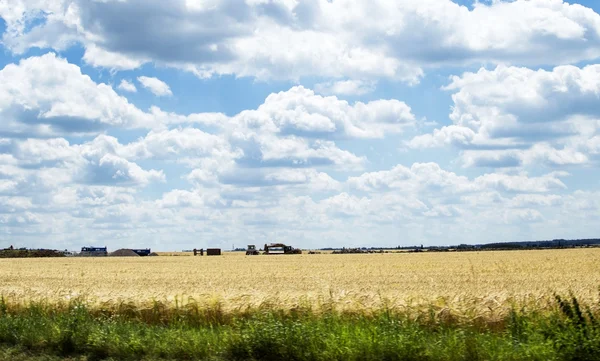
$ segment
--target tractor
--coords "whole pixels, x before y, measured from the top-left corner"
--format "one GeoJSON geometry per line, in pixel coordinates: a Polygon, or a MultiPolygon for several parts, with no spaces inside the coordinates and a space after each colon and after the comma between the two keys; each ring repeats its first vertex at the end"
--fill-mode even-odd
{"type": "Polygon", "coordinates": [[[258,250],[257,250],[255,245],[248,245],[246,251],[246,255],[258,255],[260,254],[258,250]]]}

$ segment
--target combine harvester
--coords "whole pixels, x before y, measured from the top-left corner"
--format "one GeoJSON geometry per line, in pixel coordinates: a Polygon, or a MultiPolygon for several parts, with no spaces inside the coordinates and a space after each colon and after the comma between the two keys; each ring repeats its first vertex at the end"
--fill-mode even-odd
{"type": "Polygon", "coordinates": [[[272,243],[268,245],[266,243],[264,246],[264,252],[263,254],[267,255],[290,254],[302,254],[302,250],[301,249],[297,249],[291,246],[286,245],[282,243],[272,243]]]}

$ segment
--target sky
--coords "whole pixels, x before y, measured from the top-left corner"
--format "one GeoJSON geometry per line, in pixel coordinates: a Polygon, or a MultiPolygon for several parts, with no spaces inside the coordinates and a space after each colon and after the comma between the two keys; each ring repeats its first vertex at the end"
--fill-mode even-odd
{"type": "Polygon", "coordinates": [[[600,233],[600,7],[599,1],[525,0],[170,0],[0,0],[0,245],[77,250],[82,246],[143,247],[162,250],[220,247],[225,249],[280,241],[300,248],[469,244],[524,240],[598,237],[600,233]]]}

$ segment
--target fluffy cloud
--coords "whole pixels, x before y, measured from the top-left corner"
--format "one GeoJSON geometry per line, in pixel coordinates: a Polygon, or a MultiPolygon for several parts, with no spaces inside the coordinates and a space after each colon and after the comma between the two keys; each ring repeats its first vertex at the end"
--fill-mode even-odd
{"type": "Polygon", "coordinates": [[[205,207],[207,203],[203,195],[196,191],[177,190],[173,190],[164,194],[161,199],[156,201],[156,205],[161,208],[174,208],[178,209],[187,208],[200,208],[205,207]]]}
{"type": "Polygon", "coordinates": [[[460,176],[455,173],[444,170],[436,163],[415,163],[409,168],[402,165],[398,165],[390,170],[365,173],[357,177],[350,177],[347,182],[351,187],[361,191],[374,192],[397,192],[411,194],[422,192],[443,193],[449,194],[482,192],[490,190],[497,190],[507,192],[524,192],[535,193],[566,189],[565,184],[558,178],[568,176],[568,173],[556,172],[539,177],[530,177],[526,175],[513,175],[497,173],[484,174],[471,181],[466,176],[460,176]]]}
{"type": "Polygon", "coordinates": [[[155,96],[168,96],[172,95],[170,88],[167,84],[159,79],[154,77],[141,76],[136,79],[141,83],[141,85],[145,88],[152,92],[155,96]]]}
{"type": "Polygon", "coordinates": [[[81,134],[98,132],[111,127],[139,127],[149,122],[149,117],[114,91],[108,84],[97,84],[86,75],[82,74],[79,68],[58,57],[54,53],[50,53],[39,57],[34,57],[22,60],[17,64],[9,64],[0,71],[0,115],[3,119],[0,125],[0,133],[27,136],[41,136],[48,137],[63,134],[81,134]]]}
{"type": "MultiPolygon", "coordinates": [[[[122,146],[116,138],[101,135],[91,142],[80,147],[89,155],[94,153],[93,164],[111,173],[109,179],[147,183],[147,179],[160,179],[160,174],[146,173],[130,162],[143,159],[177,161],[192,167],[216,162],[221,170],[237,168],[334,166],[343,169],[358,169],[366,163],[365,158],[339,148],[332,139],[363,138],[380,138],[389,133],[400,133],[414,125],[415,119],[409,106],[399,100],[379,100],[366,103],[358,102],[352,104],[334,97],[322,97],[301,86],[283,92],[272,94],[257,109],[245,111],[231,117],[218,113],[202,113],[186,115],[165,112],[153,106],[148,113],[141,111],[107,85],[95,83],[75,66],[51,53],[40,57],[33,57],[5,67],[0,73],[4,86],[0,86],[0,98],[1,110],[8,119],[3,124],[5,133],[10,136],[51,138],[52,144],[32,141],[18,145],[28,146],[29,153],[20,160],[40,164],[67,159],[63,153],[57,160],[45,159],[58,152],[78,152],[65,139],[52,138],[62,134],[74,136],[102,133],[110,128],[149,128],[154,129],[142,139],[122,146]],[[186,128],[170,129],[173,125],[185,125],[186,128]],[[210,130],[204,131],[190,127],[196,125],[210,130]],[[48,149],[33,149],[42,145],[48,149]]],[[[88,182],[101,181],[102,174],[90,175],[88,182]]],[[[17,157],[22,150],[17,147],[12,155],[17,157]]],[[[121,88],[128,88],[131,83],[121,82],[121,88]]],[[[10,146],[10,140],[0,148],[10,146]]]]}
{"type": "Polygon", "coordinates": [[[127,186],[143,186],[156,181],[164,181],[165,177],[162,171],[152,170],[144,170],[138,165],[116,154],[102,135],[91,142],[80,145],[72,145],[64,138],[14,140],[7,152],[14,160],[13,164],[17,167],[9,176],[13,179],[23,183],[22,187],[35,185],[36,188],[45,190],[72,184],[127,186]]]}
{"type": "Polygon", "coordinates": [[[451,221],[464,227],[467,220],[500,227],[517,222],[533,227],[557,216],[552,207],[597,207],[592,204],[581,204],[581,197],[572,200],[554,193],[564,191],[567,187],[561,180],[565,173],[552,173],[538,177],[490,173],[472,179],[443,169],[436,163],[416,163],[409,167],[399,165],[387,171],[369,172],[343,182],[334,179],[328,174],[309,167],[263,165],[259,167],[250,167],[238,162],[242,154],[228,143],[226,138],[191,128],[180,128],[162,131],[151,131],[144,137],[127,144],[120,144],[116,138],[102,135],[89,142],[74,146],[62,138],[3,141],[8,157],[0,170],[5,179],[0,190],[5,193],[0,209],[5,213],[3,227],[17,230],[24,224],[30,224],[33,234],[47,232],[44,225],[53,218],[49,210],[84,229],[97,229],[95,236],[99,240],[137,237],[145,233],[149,240],[159,237],[143,230],[170,230],[171,235],[186,224],[191,233],[204,223],[207,236],[217,234],[219,227],[230,227],[224,234],[249,240],[267,236],[269,227],[283,227],[289,232],[302,232],[304,245],[317,245],[324,236],[337,245],[361,244],[360,237],[380,236],[383,243],[390,243],[389,232],[393,224],[405,224],[403,233],[413,242],[434,229],[426,230],[417,225],[426,222],[441,225],[451,221]],[[151,160],[174,161],[189,158],[187,165],[193,169],[186,178],[193,188],[187,189],[170,189],[151,202],[146,202],[136,195],[135,189],[153,182],[162,182],[165,178],[164,172],[142,169],[134,160],[151,160]],[[342,236],[342,229],[354,228],[356,234],[342,236]],[[246,229],[246,236],[236,233],[239,226],[246,229]],[[23,196],[25,187],[29,189],[29,196],[23,196]],[[382,229],[373,233],[374,225],[382,229]]]}
{"type": "MultiPolygon", "coordinates": [[[[164,160],[168,159],[189,162],[205,157],[212,157],[216,159],[228,159],[240,156],[230,146],[224,138],[214,134],[207,133],[195,128],[181,128],[177,129],[158,131],[151,131],[143,138],[139,140],[128,144],[124,146],[116,145],[118,153],[130,159],[151,159],[164,160]]],[[[115,138],[113,142],[118,142],[115,138]]]]}
{"type": "Polygon", "coordinates": [[[458,146],[458,147],[471,145],[475,136],[474,131],[467,127],[463,127],[455,125],[451,125],[439,129],[435,129],[432,134],[426,134],[417,136],[410,140],[407,144],[410,148],[414,148],[416,149],[423,148],[440,147],[448,145],[458,146]]]}
{"type": "MultiPolygon", "coordinates": [[[[409,106],[399,100],[379,100],[366,103],[358,102],[350,104],[333,96],[323,97],[301,86],[294,87],[287,91],[271,94],[257,109],[245,111],[231,117],[218,113],[204,113],[185,115],[164,112],[153,106],[148,113],[141,111],[107,85],[95,83],[75,66],[51,53],[46,55],[23,60],[18,64],[7,65],[0,73],[3,86],[0,86],[0,112],[7,120],[0,125],[0,129],[11,136],[32,137],[55,137],[59,135],[85,135],[102,133],[110,128],[154,128],[142,141],[129,143],[126,147],[113,146],[119,148],[120,155],[128,159],[172,159],[177,156],[181,162],[194,163],[200,158],[209,156],[225,164],[233,160],[246,167],[303,167],[325,165],[333,165],[343,168],[359,168],[366,162],[365,158],[339,148],[332,139],[359,138],[382,138],[385,134],[400,133],[414,126],[415,118],[409,106]],[[192,128],[168,129],[174,125],[195,125],[211,128],[210,133],[192,128]]],[[[120,88],[129,88],[130,83],[122,82],[120,88]]],[[[54,152],[58,149],[50,149],[49,154],[54,152]]]]}
{"type": "Polygon", "coordinates": [[[222,113],[193,113],[188,115],[184,115],[172,112],[166,112],[155,106],[150,106],[150,113],[154,119],[155,123],[166,127],[176,125],[187,125],[192,124],[209,127],[220,127],[227,123],[229,117],[222,113]]]}
{"type": "Polygon", "coordinates": [[[395,189],[404,193],[418,192],[420,190],[428,188],[434,188],[438,190],[444,190],[448,192],[465,192],[473,188],[468,179],[442,169],[435,163],[416,163],[410,168],[399,165],[388,171],[384,171],[365,173],[358,177],[351,177],[348,181],[349,185],[359,190],[368,191],[387,191],[395,189]]]}
{"type": "Polygon", "coordinates": [[[509,192],[527,192],[534,193],[541,192],[558,191],[567,188],[565,184],[558,178],[568,176],[568,173],[562,172],[555,172],[539,177],[529,177],[525,175],[490,174],[485,174],[476,178],[474,182],[481,189],[497,189],[509,192]]]}
{"type": "MultiPolygon", "coordinates": [[[[341,183],[324,172],[320,172],[314,169],[274,168],[266,168],[262,169],[250,168],[234,169],[230,168],[224,170],[218,174],[218,183],[212,183],[220,188],[215,191],[221,192],[221,196],[230,200],[229,205],[241,200],[248,204],[248,199],[252,199],[255,207],[260,207],[271,202],[276,195],[307,194],[332,193],[341,189],[341,183]]],[[[209,184],[197,168],[186,178],[192,183],[201,188],[209,184]]]]}
{"type": "Polygon", "coordinates": [[[338,148],[335,143],[330,141],[316,140],[312,141],[293,136],[279,138],[262,135],[258,135],[254,138],[241,140],[234,138],[232,143],[238,146],[243,150],[244,155],[238,162],[249,167],[263,166],[272,167],[286,167],[335,166],[342,168],[360,168],[367,160],[363,157],[359,157],[348,151],[338,148]]]}
{"type": "Polygon", "coordinates": [[[86,46],[86,50],[82,59],[87,63],[95,67],[102,67],[114,70],[126,70],[138,68],[151,60],[147,58],[142,58],[132,57],[121,53],[108,51],[91,43],[90,45],[86,46]]]}
{"type": "MultiPolygon", "coordinates": [[[[160,247],[161,239],[179,238],[182,245],[191,243],[190,234],[202,234],[192,242],[201,245],[211,243],[218,234],[225,240],[248,241],[276,236],[285,239],[301,233],[295,241],[306,247],[322,246],[326,239],[328,245],[348,246],[375,242],[379,244],[417,244],[425,239],[439,239],[432,244],[497,241],[498,237],[480,238],[479,224],[503,235],[512,234],[511,225],[520,224],[520,230],[539,231],[545,222],[554,222],[555,228],[566,222],[563,212],[577,212],[569,219],[577,225],[590,225],[592,220],[584,215],[600,210],[600,195],[581,192],[562,194],[566,187],[559,178],[566,174],[552,173],[537,178],[524,175],[490,174],[472,178],[460,176],[433,163],[416,163],[409,167],[397,166],[387,171],[369,172],[340,183],[326,173],[311,169],[276,168],[242,169],[237,178],[227,178],[228,172],[219,173],[213,188],[208,188],[197,168],[187,177],[191,181],[200,176],[190,189],[169,189],[149,202],[136,193],[135,186],[152,180],[152,170],[142,175],[113,151],[120,147],[109,139],[99,138],[89,144],[70,146],[77,154],[63,150],[45,157],[64,173],[79,155],[85,160],[82,170],[88,172],[87,163],[94,163],[99,176],[93,179],[95,183],[77,183],[75,178],[65,181],[62,187],[50,188],[44,194],[32,193],[26,195],[9,184],[5,189],[8,195],[0,195],[0,227],[18,233],[23,224],[30,224],[30,237],[46,232],[45,239],[59,237],[62,227],[76,227],[83,230],[94,229],[93,236],[85,238],[115,247],[119,239],[129,240],[144,236],[146,245],[160,247]],[[436,233],[440,226],[448,233],[441,241],[436,233]],[[44,225],[54,221],[54,232],[48,232],[44,225]],[[466,234],[459,229],[470,229],[466,234]]],[[[8,178],[16,182],[32,169],[27,166],[8,178]]],[[[68,145],[54,140],[55,148],[68,149],[68,145]]],[[[21,147],[42,150],[43,145],[37,144],[21,147]]],[[[27,155],[21,151],[19,160],[27,155]]],[[[11,168],[5,168],[8,177],[11,168]]]]}
{"type": "Polygon", "coordinates": [[[227,0],[211,2],[180,0],[167,4],[158,0],[105,1],[61,0],[49,1],[20,0],[0,8],[0,15],[8,25],[3,37],[4,44],[15,52],[20,53],[31,47],[64,49],[79,42],[86,48],[84,59],[92,65],[118,69],[134,69],[149,61],[185,69],[203,77],[215,74],[232,74],[266,79],[273,78],[297,79],[307,76],[362,79],[384,77],[414,83],[422,77],[423,69],[443,65],[456,65],[485,62],[507,62],[525,64],[553,64],[594,59],[600,55],[600,17],[590,9],[558,0],[512,1],[495,1],[489,4],[476,3],[472,11],[449,0],[403,1],[382,0],[372,1],[333,1],[319,0],[303,2],[259,1],[234,2],[227,0]],[[31,20],[45,18],[39,25],[31,20]]]}
{"type": "Polygon", "coordinates": [[[124,187],[94,186],[70,186],[59,189],[51,194],[51,200],[49,203],[61,208],[70,208],[76,210],[80,207],[105,207],[122,204],[131,204],[135,203],[135,191],[131,189],[124,187]]]}
{"type": "Polygon", "coordinates": [[[559,66],[550,71],[540,70],[536,71],[526,68],[499,66],[493,70],[481,69],[476,73],[466,73],[459,77],[455,76],[445,90],[456,91],[452,96],[455,105],[450,117],[455,124],[469,128],[490,139],[512,139],[516,142],[528,137],[544,140],[566,135],[575,130],[561,123],[574,115],[600,116],[600,112],[596,106],[600,92],[600,65],[590,65],[582,68],[571,66],[559,66]],[[543,124],[549,127],[542,132],[538,129],[532,134],[533,126],[543,124]]]}
{"type": "Polygon", "coordinates": [[[379,100],[366,103],[358,102],[351,104],[334,96],[323,97],[301,86],[296,86],[287,91],[270,94],[257,109],[243,111],[221,123],[223,135],[233,147],[241,151],[235,162],[244,167],[299,167],[332,166],[344,169],[360,169],[366,162],[365,158],[339,148],[332,139],[373,138],[382,138],[385,134],[401,133],[414,127],[415,119],[409,106],[399,100],[379,100]]]}
{"type": "Polygon", "coordinates": [[[127,80],[123,79],[122,79],[118,87],[118,89],[129,92],[137,92],[137,89],[133,83],[127,80]]]}
{"type": "Polygon", "coordinates": [[[89,160],[89,165],[83,180],[95,184],[108,184],[131,185],[145,185],[152,181],[164,181],[165,177],[162,171],[155,170],[145,171],[138,165],[112,154],[106,154],[97,160],[93,159],[89,160]]]}
{"type": "Polygon", "coordinates": [[[324,97],[316,94],[311,90],[300,86],[296,86],[287,91],[272,94],[267,97],[264,103],[254,111],[242,112],[233,119],[239,126],[250,130],[257,129],[282,134],[291,134],[309,136],[322,136],[342,138],[382,138],[385,134],[394,133],[401,133],[405,130],[415,125],[415,117],[407,104],[397,100],[379,100],[366,103],[358,102],[351,104],[334,96],[324,97]]]}
{"type": "Polygon", "coordinates": [[[455,76],[445,89],[456,92],[452,95],[454,105],[450,118],[454,124],[436,130],[431,134],[420,135],[408,142],[409,147],[421,148],[451,145],[464,149],[463,160],[466,165],[498,167],[542,163],[552,166],[589,163],[595,155],[595,134],[600,128],[600,111],[596,105],[600,99],[600,65],[590,65],[582,68],[571,66],[560,66],[548,71],[515,67],[499,66],[493,70],[481,69],[476,73],[466,73],[459,77],[455,76]]]}

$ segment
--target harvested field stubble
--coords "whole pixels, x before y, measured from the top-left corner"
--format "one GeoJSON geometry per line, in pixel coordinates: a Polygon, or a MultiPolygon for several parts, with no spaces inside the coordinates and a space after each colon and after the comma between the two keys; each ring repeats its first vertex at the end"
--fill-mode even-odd
{"type": "Polygon", "coordinates": [[[600,249],[572,249],[564,250],[488,252],[342,255],[255,256],[250,258],[234,252],[220,257],[64,258],[60,259],[0,259],[0,292],[10,303],[23,303],[32,300],[59,302],[82,297],[92,304],[147,307],[192,303],[197,306],[217,307],[223,313],[238,313],[253,309],[307,309],[312,312],[329,311],[368,313],[387,309],[405,313],[435,311],[439,318],[485,319],[489,321],[504,319],[511,309],[524,307],[530,310],[543,310],[554,303],[553,294],[575,294],[582,303],[598,305],[598,287],[600,283],[600,249]]]}

